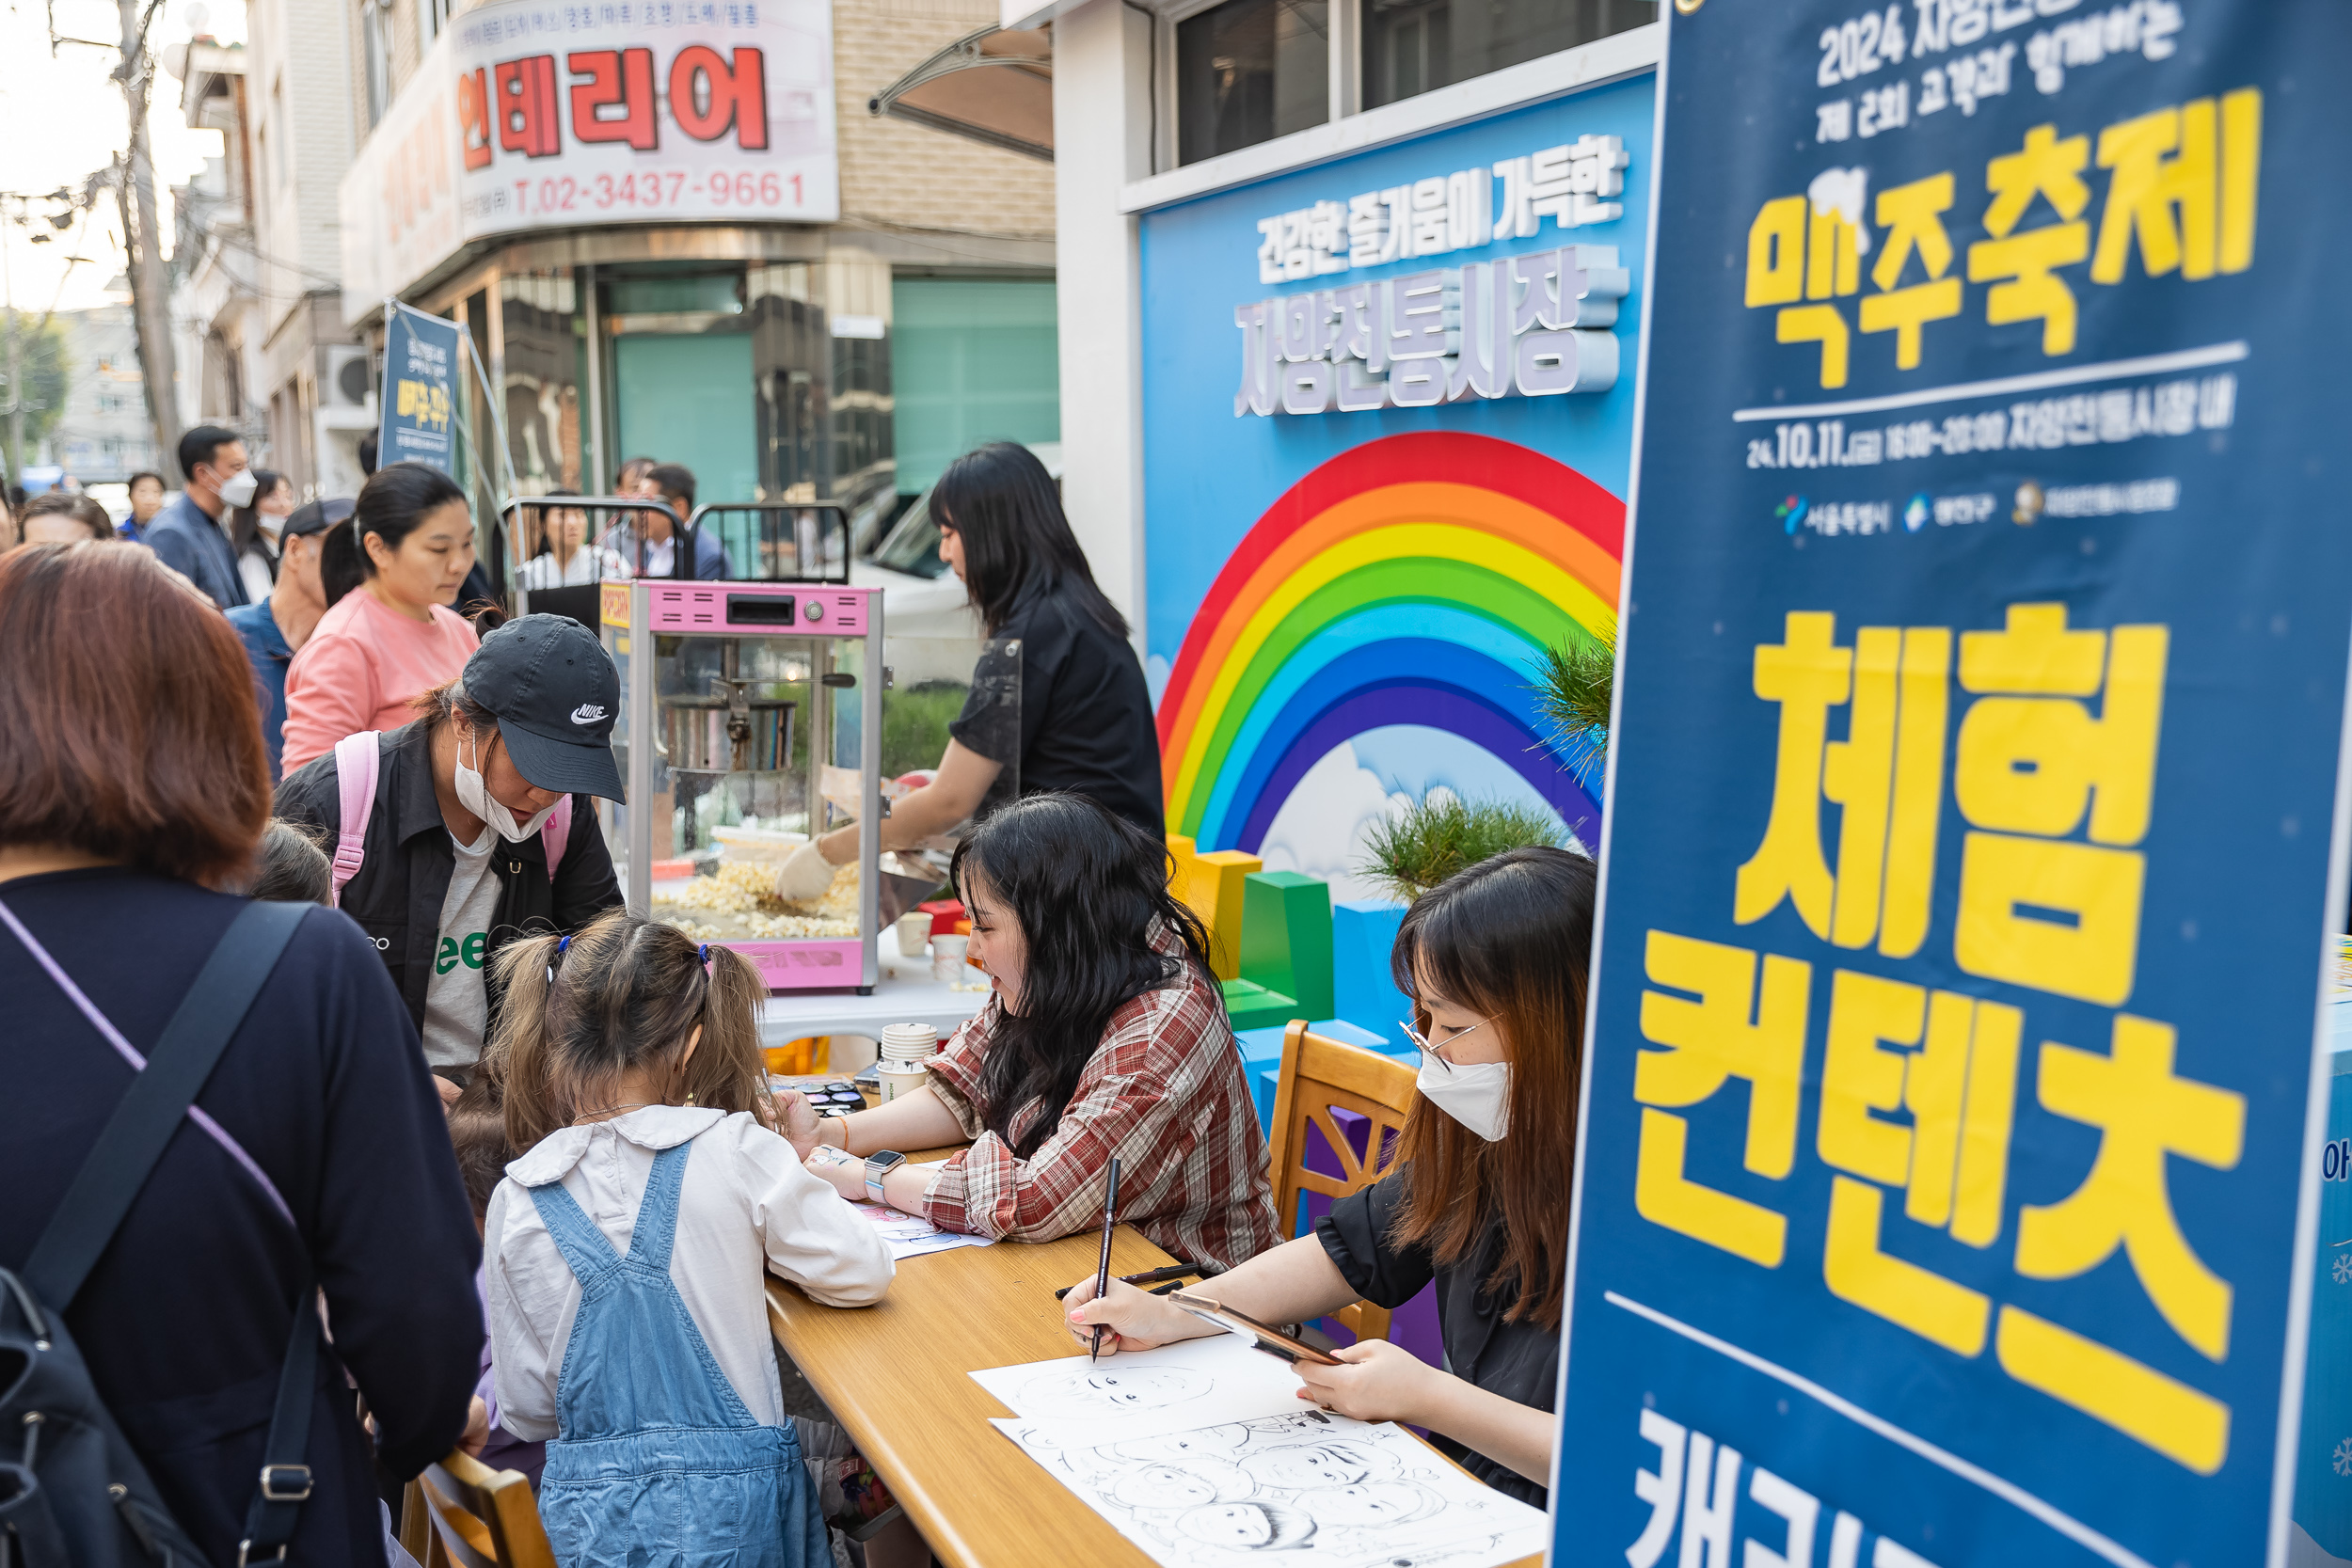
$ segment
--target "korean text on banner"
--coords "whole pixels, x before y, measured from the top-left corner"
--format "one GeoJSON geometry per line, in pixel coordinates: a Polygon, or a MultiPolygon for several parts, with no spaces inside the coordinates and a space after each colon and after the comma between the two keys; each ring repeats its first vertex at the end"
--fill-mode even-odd
{"type": "Polygon", "coordinates": [[[2352,314],[2324,306],[2352,239],[2334,151],[2352,144],[2352,8],[2320,0],[1715,0],[1667,14],[1644,384],[1564,1373],[1555,1563],[1594,1564],[2280,1564],[2290,1539],[2285,1449],[2298,1420],[2319,1128],[2311,1112],[2322,959],[2344,896],[2342,742],[2352,602],[2341,368],[2352,355],[2352,314]]]}
{"type": "Polygon", "coordinates": [[[422,462],[447,473],[454,471],[457,434],[457,387],[461,373],[461,325],[389,302],[388,310],[383,388],[380,395],[379,466],[404,461],[422,462]]]}

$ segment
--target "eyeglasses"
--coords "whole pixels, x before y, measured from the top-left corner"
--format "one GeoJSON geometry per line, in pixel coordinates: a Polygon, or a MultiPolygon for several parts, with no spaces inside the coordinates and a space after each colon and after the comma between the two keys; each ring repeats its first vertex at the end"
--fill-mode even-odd
{"type": "Polygon", "coordinates": [[[1400,1025],[1407,1037],[1427,1058],[1435,1062],[1442,1071],[1451,1071],[1454,1066],[1442,1053],[1443,1049],[1450,1048],[1468,1034],[1485,1025],[1491,1019],[1482,1019],[1477,1022],[1457,1031],[1450,1037],[1443,1048],[1433,1046],[1410,1020],[1400,1020],[1400,1025]]]}

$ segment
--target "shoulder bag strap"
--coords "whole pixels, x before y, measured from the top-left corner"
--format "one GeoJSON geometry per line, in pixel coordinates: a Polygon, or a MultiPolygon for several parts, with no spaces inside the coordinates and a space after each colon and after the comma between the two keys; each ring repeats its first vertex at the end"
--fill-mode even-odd
{"type": "Polygon", "coordinates": [[[256,901],[240,911],[199,974],[92,1148],[20,1273],[38,1298],[62,1314],[115,1233],[310,905],[256,901]]]}
{"type": "Polygon", "coordinates": [[[334,748],[340,800],[340,830],[333,860],[333,894],[338,908],[342,890],[361,867],[364,858],[364,836],[373,814],[380,760],[377,732],[364,732],[341,739],[334,748]]]}

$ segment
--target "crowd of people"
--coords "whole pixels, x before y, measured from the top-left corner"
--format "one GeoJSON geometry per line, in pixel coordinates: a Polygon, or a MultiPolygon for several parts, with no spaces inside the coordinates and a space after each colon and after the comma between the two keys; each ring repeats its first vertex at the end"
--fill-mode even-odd
{"type": "MultiPolygon", "coordinates": [[[[1263,1140],[1200,919],[1171,895],[1148,699],[1123,621],[1094,582],[1049,479],[1023,448],[987,447],[952,465],[934,496],[946,558],[990,629],[1036,649],[1018,736],[960,720],[937,781],[892,814],[904,832],[966,817],[1016,755],[1023,787],[963,829],[950,872],[993,994],[908,1095],[840,1118],[768,1085],[756,1027],[766,986],[741,956],[626,911],[595,803],[624,799],[612,745],[619,676],[588,628],[561,615],[461,616],[475,536],[464,491],[429,467],[392,464],[348,500],[293,500],[227,431],[197,430],[182,445],[187,486],[118,536],[68,500],[24,510],[24,540],[0,558],[0,982],[18,1025],[0,1045],[0,1270],[47,1256],[82,1167],[149,1057],[178,1038],[185,998],[215,995],[256,910],[310,905],[267,971],[114,1233],[82,1239],[95,1266],[53,1301],[128,1449],[146,1522],[203,1560],[237,1561],[278,1517],[297,1560],[376,1562],[395,1557],[387,1505],[425,1465],[460,1445],[531,1475],[560,1561],[830,1564],[829,1528],[877,1521],[889,1492],[837,1429],[787,1412],[760,1293],[769,1275],[844,1310],[882,1299],[894,1269],[879,1233],[843,1200],[881,1199],[948,1227],[1019,1244],[1092,1230],[1108,1160],[1125,1164],[1119,1217],[1174,1256],[1216,1266],[1226,1303],[1268,1322],[1309,1321],[1359,1298],[1393,1307],[1436,1282],[1447,1365],[1369,1340],[1302,1374],[1302,1397],[1356,1418],[1414,1422],[1493,1486],[1541,1503],[1549,1468],[1566,1198],[1595,885],[1589,861],[1549,848],[1514,851],[1468,869],[1412,906],[1392,956],[1425,1058],[1396,1165],[1295,1240],[1275,1213],[1263,1140]],[[298,1518],[283,1513],[280,1370],[317,1316],[329,1346],[310,1382],[298,1518]],[[946,1166],[911,1167],[888,1150],[968,1143],[946,1166]]],[[[694,482],[683,468],[644,463],[623,493],[663,500],[596,540],[580,510],[548,506],[532,569],[556,586],[671,566],[694,482]]],[[[1156,1295],[1085,1280],[1063,1304],[1079,1343],[1136,1350],[1206,1331],[1156,1295]]],[[[903,1518],[861,1548],[871,1568],[929,1560],[903,1518]]],[[[817,840],[779,878],[827,878],[844,844],[817,840]]]]}

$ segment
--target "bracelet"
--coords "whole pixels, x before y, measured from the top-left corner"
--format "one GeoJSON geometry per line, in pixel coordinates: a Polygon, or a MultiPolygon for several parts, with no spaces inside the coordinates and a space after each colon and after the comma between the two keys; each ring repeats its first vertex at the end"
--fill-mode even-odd
{"type": "MultiPolygon", "coordinates": [[[[827,1119],[828,1124],[838,1126],[840,1132],[840,1142],[830,1147],[839,1148],[847,1153],[847,1141],[846,1117],[832,1117],[827,1119]]],[[[819,1133],[819,1143],[823,1142],[827,1125],[820,1125],[819,1133]]]]}

